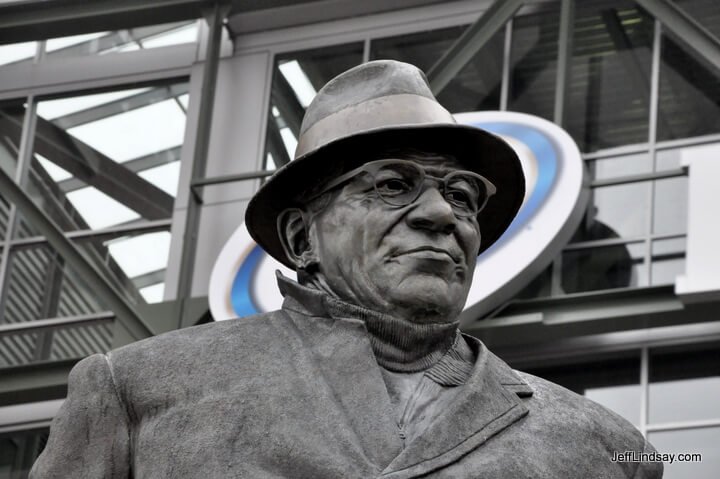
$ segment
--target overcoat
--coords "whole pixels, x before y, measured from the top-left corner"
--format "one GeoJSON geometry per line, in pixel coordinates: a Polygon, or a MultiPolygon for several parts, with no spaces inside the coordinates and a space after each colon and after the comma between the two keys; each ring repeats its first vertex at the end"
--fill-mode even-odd
{"type": "Polygon", "coordinates": [[[464,337],[477,356],[470,377],[447,408],[417,437],[405,445],[399,434],[393,409],[362,319],[328,316],[321,297],[298,285],[284,284],[285,300],[282,310],[166,333],[80,362],[71,372],[67,399],[52,424],[48,445],[30,472],[30,479],[53,478],[384,478],[391,479],[425,477],[450,478],[653,478],[662,476],[662,463],[612,462],[613,452],[650,452],[654,450],[631,424],[603,407],[548,381],[512,370],[475,338],[464,337]]]}

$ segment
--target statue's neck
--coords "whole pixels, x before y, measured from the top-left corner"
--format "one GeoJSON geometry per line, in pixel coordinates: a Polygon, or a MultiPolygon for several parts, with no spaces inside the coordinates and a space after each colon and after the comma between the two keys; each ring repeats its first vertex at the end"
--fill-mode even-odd
{"type": "Polygon", "coordinates": [[[426,370],[437,362],[452,346],[458,333],[458,323],[418,323],[379,312],[341,300],[325,285],[312,283],[308,287],[324,292],[323,303],[328,314],[334,318],[352,318],[362,320],[366,325],[374,353],[379,364],[389,370],[401,372],[416,372],[426,370]]]}

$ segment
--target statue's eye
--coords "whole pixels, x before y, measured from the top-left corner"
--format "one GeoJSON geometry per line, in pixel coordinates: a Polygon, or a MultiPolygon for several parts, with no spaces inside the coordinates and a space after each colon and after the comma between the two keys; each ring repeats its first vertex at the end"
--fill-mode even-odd
{"type": "Polygon", "coordinates": [[[460,190],[451,190],[446,193],[446,200],[453,205],[465,208],[472,208],[472,200],[468,194],[460,190]]]}
{"type": "Polygon", "coordinates": [[[404,194],[412,190],[412,186],[406,181],[402,179],[398,178],[389,178],[377,182],[376,185],[377,190],[381,195],[386,196],[390,196],[404,194]]]}

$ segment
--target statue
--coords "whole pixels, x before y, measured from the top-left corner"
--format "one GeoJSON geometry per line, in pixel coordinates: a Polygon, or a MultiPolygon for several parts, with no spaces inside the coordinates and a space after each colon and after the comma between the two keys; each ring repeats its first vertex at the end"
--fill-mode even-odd
{"type": "Polygon", "coordinates": [[[458,317],[467,296],[477,256],[499,238],[519,209],[524,193],[524,178],[517,155],[503,140],[483,130],[461,125],[435,100],[420,69],[395,61],[373,61],[354,68],[331,80],[317,95],[305,115],[294,161],[279,170],[254,196],[246,211],[246,225],[257,242],[271,255],[298,272],[298,283],[279,275],[278,282],[285,299],[280,311],[174,331],[84,359],[70,373],[68,397],[53,423],[47,447],[34,466],[30,478],[375,478],[445,477],[449,478],[594,477],[661,478],[663,467],[652,447],[630,423],[604,408],[557,385],[511,369],[478,340],[458,333],[458,317]],[[628,450],[643,463],[612,460],[628,450]]]}

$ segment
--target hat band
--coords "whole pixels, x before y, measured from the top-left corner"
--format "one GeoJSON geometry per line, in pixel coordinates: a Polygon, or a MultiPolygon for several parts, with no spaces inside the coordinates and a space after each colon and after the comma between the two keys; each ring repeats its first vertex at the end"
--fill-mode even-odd
{"type": "Polygon", "coordinates": [[[456,124],[455,120],[448,111],[435,101],[423,96],[412,94],[399,94],[375,98],[349,106],[318,121],[301,134],[295,153],[295,158],[299,158],[335,140],[378,129],[389,129],[412,125],[425,124],[456,124]]]}

